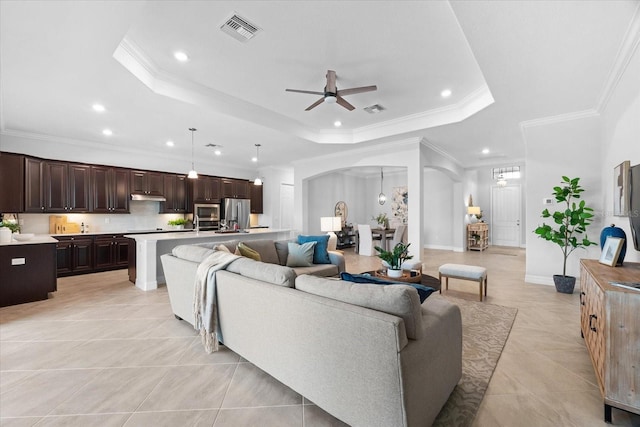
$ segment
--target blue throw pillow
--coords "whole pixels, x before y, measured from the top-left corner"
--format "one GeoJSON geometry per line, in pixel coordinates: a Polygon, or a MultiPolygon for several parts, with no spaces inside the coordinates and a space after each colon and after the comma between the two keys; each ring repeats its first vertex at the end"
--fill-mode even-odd
{"type": "Polygon", "coordinates": [[[434,288],[428,287],[420,284],[387,280],[366,274],[351,274],[343,271],[340,275],[342,280],[357,283],[364,283],[384,285],[395,285],[402,284],[414,287],[418,292],[420,299],[420,303],[423,303],[432,293],[436,291],[434,288]]]}
{"type": "Polygon", "coordinates": [[[301,244],[309,242],[317,242],[314,249],[313,264],[329,264],[331,263],[328,252],[328,245],[329,235],[312,236],[298,235],[298,244],[301,244]]]}

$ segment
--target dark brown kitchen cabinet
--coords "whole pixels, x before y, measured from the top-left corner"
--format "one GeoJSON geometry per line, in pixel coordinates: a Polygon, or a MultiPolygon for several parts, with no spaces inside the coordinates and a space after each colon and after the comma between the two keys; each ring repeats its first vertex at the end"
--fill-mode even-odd
{"type": "Polygon", "coordinates": [[[10,245],[0,246],[0,275],[2,279],[0,287],[0,307],[47,299],[48,293],[56,291],[56,245],[52,243],[42,243],[38,244],[10,245]]]}
{"type": "Polygon", "coordinates": [[[94,249],[95,259],[94,270],[99,271],[117,268],[123,268],[128,266],[128,262],[130,239],[125,238],[121,235],[103,235],[99,236],[95,236],[94,243],[94,249]]]}
{"type": "Polygon", "coordinates": [[[91,175],[91,169],[89,165],[84,165],[71,163],[51,161],[45,161],[44,166],[43,182],[44,187],[45,211],[66,213],[77,212],[90,212],[91,208],[91,183],[90,179],[91,175]]]}
{"type": "Polygon", "coordinates": [[[164,195],[167,201],[161,202],[160,209],[160,213],[183,213],[187,212],[187,206],[189,205],[187,197],[187,179],[185,175],[164,174],[164,195]]]}
{"type": "Polygon", "coordinates": [[[251,202],[250,207],[250,212],[253,214],[263,214],[263,185],[255,185],[252,183],[249,184],[250,192],[250,198],[251,202]]]}
{"type": "Polygon", "coordinates": [[[24,211],[28,213],[34,213],[45,212],[43,172],[43,161],[35,158],[25,157],[25,192],[24,199],[25,207],[24,211]]]}
{"type": "Polygon", "coordinates": [[[129,213],[129,199],[130,195],[129,184],[129,170],[120,168],[100,166],[91,166],[91,176],[93,191],[92,212],[97,213],[129,213]]]}
{"type": "Polygon", "coordinates": [[[136,194],[141,194],[155,196],[164,196],[164,188],[163,173],[148,171],[131,171],[130,177],[131,193],[136,194]]]}
{"type": "Polygon", "coordinates": [[[222,197],[229,198],[248,199],[250,196],[249,185],[249,181],[244,180],[223,178],[221,180],[221,192],[222,197]]]}
{"type": "Polygon", "coordinates": [[[93,269],[93,245],[94,241],[92,237],[87,237],[83,236],[79,237],[61,237],[55,236],[58,241],[56,245],[57,273],[58,277],[76,274],[83,272],[91,272],[93,269]]]}
{"type": "Polygon", "coordinates": [[[220,178],[205,176],[201,176],[193,182],[193,203],[219,203],[221,195],[220,186],[221,188],[221,182],[220,178]]]}
{"type": "Polygon", "coordinates": [[[24,187],[24,156],[11,153],[0,153],[0,212],[7,213],[18,213],[24,211],[24,192],[20,190],[24,187]]]}

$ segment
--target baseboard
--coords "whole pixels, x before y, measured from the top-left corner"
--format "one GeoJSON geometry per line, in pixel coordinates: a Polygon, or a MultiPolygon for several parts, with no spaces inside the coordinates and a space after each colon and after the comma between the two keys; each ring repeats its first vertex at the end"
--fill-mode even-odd
{"type": "Polygon", "coordinates": [[[525,275],[525,282],[529,283],[545,285],[554,286],[553,278],[548,276],[547,276],[525,275]]]}
{"type": "Polygon", "coordinates": [[[442,250],[446,250],[450,251],[455,249],[451,246],[437,245],[424,244],[423,247],[425,249],[442,250]]]}

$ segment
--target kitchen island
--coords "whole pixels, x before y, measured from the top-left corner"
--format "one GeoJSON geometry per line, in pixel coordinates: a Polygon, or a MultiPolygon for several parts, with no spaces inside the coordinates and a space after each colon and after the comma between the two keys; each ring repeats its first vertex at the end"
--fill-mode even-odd
{"type": "Polygon", "coordinates": [[[230,233],[223,233],[212,231],[195,231],[179,233],[128,234],[123,237],[135,240],[135,256],[130,257],[129,268],[129,278],[140,289],[146,291],[156,289],[159,283],[165,283],[164,274],[160,260],[161,255],[171,252],[173,248],[180,245],[233,240],[255,240],[268,239],[277,240],[290,238],[292,230],[284,229],[275,229],[262,228],[258,229],[250,229],[246,231],[230,233]]]}
{"type": "Polygon", "coordinates": [[[29,240],[23,241],[17,241],[13,238],[11,242],[0,243],[0,307],[48,299],[48,293],[56,291],[56,240],[47,235],[37,235],[29,240]]]}

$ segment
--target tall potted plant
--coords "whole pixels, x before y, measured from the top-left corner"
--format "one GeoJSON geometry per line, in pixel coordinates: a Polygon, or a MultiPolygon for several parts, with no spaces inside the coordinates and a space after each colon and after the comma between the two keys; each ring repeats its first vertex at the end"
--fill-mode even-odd
{"type": "Polygon", "coordinates": [[[386,265],[388,269],[387,272],[387,276],[397,278],[402,276],[402,271],[401,269],[403,262],[414,257],[408,253],[408,248],[411,243],[405,244],[400,242],[394,247],[393,251],[388,251],[376,245],[375,250],[379,252],[378,256],[386,265]]]}
{"type": "Polygon", "coordinates": [[[563,255],[563,270],[562,275],[553,275],[554,283],[558,292],[565,293],[573,293],[576,277],[566,275],[567,258],[575,249],[597,244],[589,240],[585,230],[591,222],[593,217],[593,209],[586,206],[584,199],[576,204],[575,199],[579,199],[581,194],[584,190],[579,184],[579,178],[571,179],[563,175],[561,185],[553,188],[553,195],[558,203],[563,204],[563,209],[550,213],[548,209],[544,209],[541,216],[545,218],[553,218],[554,225],[543,224],[535,229],[535,233],[541,238],[553,242],[559,246],[563,255]],[[584,237],[580,236],[584,233],[584,237]]]}

